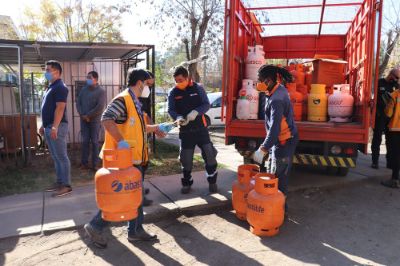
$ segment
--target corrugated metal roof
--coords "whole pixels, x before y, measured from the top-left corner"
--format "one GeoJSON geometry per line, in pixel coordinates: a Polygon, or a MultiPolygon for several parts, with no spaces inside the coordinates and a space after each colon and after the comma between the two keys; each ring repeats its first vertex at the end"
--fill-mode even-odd
{"type": "MultiPolygon", "coordinates": [[[[319,30],[319,24],[321,17],[322,7],[325,0],[243,0],[245,7],[254,12],[260,24],[268,24],[262,26],[263,30],[262,36],[298,35],[311,34],[318,34],[319,30]],[[296,23],[304,23],[299,25],[291,25],[296,23]]],[[[321,28],[321,34],[345,34],[349,28],[350,24],[341,22],[352,21],[364,0],[326,0],[323,18],[324,23],[321,28]]]]}
{"type": "Polygon", "coordinates": [[[19,46],[23,48],[24,64],[42,64],[46,61],[51,59],[61,61],[89,61],[97,59],[119,59],[123,60],[134,59],[140,54],[150,49],[154,48],[154,45],[117,44],[111,43],[92,43],[50,42],[38,42],[14,40],[0,40],[0,63],[7,64],[18,64],[18,57],[17,50],[6,46],[19,46]]]}

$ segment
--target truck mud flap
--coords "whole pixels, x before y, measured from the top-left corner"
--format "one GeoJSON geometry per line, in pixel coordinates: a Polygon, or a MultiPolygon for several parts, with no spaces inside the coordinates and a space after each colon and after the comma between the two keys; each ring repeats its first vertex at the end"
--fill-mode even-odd
{"type": "Polygon", "coordinates": [[[295,154],[293,158],[293,163],[296,164],[314,166],[328,166],[335,167],[352,168],[356,167],[356,158],[348,157],[343,157],[325,156],[306,154],[295,154]]]}

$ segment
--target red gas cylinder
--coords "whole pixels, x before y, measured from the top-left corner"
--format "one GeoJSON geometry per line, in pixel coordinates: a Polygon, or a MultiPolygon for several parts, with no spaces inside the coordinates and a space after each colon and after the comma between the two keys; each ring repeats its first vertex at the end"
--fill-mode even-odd
{"type": "Polygon", "coordinates": [[[296,91],[296,83],[287,83],[286,86],[288,90],[291,102],[293,107],[294,115],[294,120],[297,121],[301,121],[302,119],[303,99],[304,99],[303,95],[299,92],[296,91]]]}
{"type": "Polygon", "coordinates": [[[260,172],[260,166],[253,164],[246,164],[238,166],[238,179],[233,183],[232,188],[232,204],[235,211],[235,215],[241,220],[246,220],[247,198],[249,191],[253,189],[255,183],[250,181],[254,176],[260,172]]]}
{"type": "Polygon", "coordinates": [[[136,168],[132,166],[131,155],[131,149],[120,149],[118,150],[103,150],[103,167],[96,172],[95,179],[95,191],[97,206],[102,212],[102,218],[107,221],[118,222],[131,220],[137,217],[138,213],[137,209],[140,205],[142,201],[142,176],[140,171],[136,168]]]}
{"type": "Polygon", "coordinates": [[[296,67],[296,75],[297,73],[296,83],[298,86],[303,85],[305,85],[305,75],[304,71],[303,66],[302,64],[297,64],[296,67]]]}
{"type": "Polygon", "coordinates": [[[285,198],[284,194],[278,190],[278,178],[272,174],[264,173],[260,173],[255,176],[255,186],[253,190],[249,192],[247,200],[247,220],[250,225],[250,231],[254,234],[260,236],[273,236],[279,233],[279,229],[284,220],[285,198]]]}

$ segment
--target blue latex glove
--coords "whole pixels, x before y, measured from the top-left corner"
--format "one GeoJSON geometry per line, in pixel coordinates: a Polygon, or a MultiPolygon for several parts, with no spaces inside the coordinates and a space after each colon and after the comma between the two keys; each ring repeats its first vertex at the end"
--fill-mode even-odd
{"type": "Polygon", "coordinates": [[[174,124],[172,123],[164,122],[166,123],[159,124],[158,129],[159,127],[159,130],[165,133],[167,133],[173,129],[174,128],[174,124]]]}
{"type": "Polygon", "coordinates": [[[124,140],[122,140],[118,142],[118,147],[116,148],[121,149],[129,149],[130,147],[130,145],[124,140]]]}

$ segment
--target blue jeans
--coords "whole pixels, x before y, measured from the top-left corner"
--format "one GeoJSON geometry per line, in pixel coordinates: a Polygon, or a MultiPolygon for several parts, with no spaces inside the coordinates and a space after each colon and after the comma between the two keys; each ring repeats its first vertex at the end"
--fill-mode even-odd
{"type": "Polygon", "coordinates": [[[50,135],[51,133],[51,129],[52,125],[45,128],[45,139],[49,149],[50,154],[53,160],[55,165],[56,175],[56,182],[65,186],[70,186],[71,182],[70,169],[71,167],[67,152],[67,146],[68,124],[66,123],[60,123],[58,130],[57,139],[53,140],[50,135]]]}
{"type": "MultiPolygon", "coordinates": [[[[142,225],[143,223],[144,217],[143,208],[142,204],[141,204],[138,209],[138,217],[128,222],[128,235],[132,235],[136,234],[136,233],[144,230],[142,225]]],[[[95,229],[101,232],[104,228],[108,226],[111,222],[103,220],[102,217],[102,213],[100,209],[98,212],[93,218],[90,222],[90,225],[95,229]]],[[[138,169],[139,169],[143,177],[143,168],[140,166],[134,166],[138,169]]],[[[143,187],[144,182],[142,182],[142,192],[144,192],[143,187]]],[[[143,197],[144,193],[142,193],[142,203],[143,201],[143,197]]]]}
{"type": "Polygon", "coordinates": [[[81,118],[81,124],[80,122],[81,128],[82,144],[81,148],[82,152],[81,163],[84,165],[88,165],[89,153],[90,141],[92,144],[92,166],[94,167],[98,164],[99,160],[99,133],[101,128],[100,121],[93,121],[89,122],[83,121],[81,118]]]}

